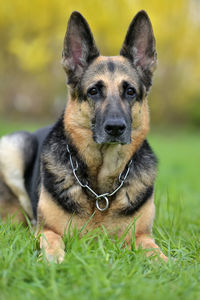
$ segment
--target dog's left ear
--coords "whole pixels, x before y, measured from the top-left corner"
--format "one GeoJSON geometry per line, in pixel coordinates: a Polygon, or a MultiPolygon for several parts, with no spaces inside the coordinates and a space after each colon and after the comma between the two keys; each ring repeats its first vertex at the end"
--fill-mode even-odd
{"type": "Polygon", "coordinates": [[[157,64],[157,57],[155,45],[155,40],[151,23],[149,18],[146,12],[142,10],[135,16],[130,25],[123,44],[120,54],[121,55],[129,59],[133,64],[139,71],[148,91],[149,87],[150,89],[152,76],[157,64]]]}
{"type": "Polygon", "coordinates": [[[74,11],[71,15],[69,20],[66,34],[64,40],[64,47],[62,55],[62,63],[66,72],[68,76],[68,83],[75,86],[80,78],[84,70],[93,59],[99,56],[99,52],[97,48],[88,24],[84,17],[78,12],[74,11]]]}

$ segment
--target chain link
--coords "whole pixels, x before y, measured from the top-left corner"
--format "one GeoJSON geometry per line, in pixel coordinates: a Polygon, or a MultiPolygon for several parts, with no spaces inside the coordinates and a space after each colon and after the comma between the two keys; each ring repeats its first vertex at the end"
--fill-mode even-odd
{"type": "Polygon", "coordinates": [[[127,170],[123,176],[124,171],[119,175],[118,180],[120,184],[119,185],[112,193],[106,193],[98,195],[88,184],[88,182],[87,182],[84,184],[80,181],[76,173],[76,170],[77,172],[79,166],[77,160],[76,161],[76,166],[74,166],[70,150],[69,151],[69,147],[67,144],[67,151],[69,154],[69,158],[71,166],[74,176],[76,180],[80,186],[87,189],[95,196],[96,200],[96,206],[99,211],[104,211],[108,209],[109,205],[109,201],[107,197],[110,197],[117,193],[124,184],[125,181],[129,173],[132,162],[132,160],[130,161],[128,165],[127,170]],[[101,208],[98,201],[103,199],[105,202],[105,207],[101,208]]]}

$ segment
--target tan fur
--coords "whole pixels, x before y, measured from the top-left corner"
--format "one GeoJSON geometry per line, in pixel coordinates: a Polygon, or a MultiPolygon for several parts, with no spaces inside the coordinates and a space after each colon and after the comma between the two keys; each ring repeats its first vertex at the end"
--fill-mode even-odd
{"type": "Polygon", "coordinates": [[[79,151],[79,155],[84,158],[86,163],[89,167],[91,176],[95,176],[98,168],[102,163],[102,159],[101,154],[97,145],[94,141],[92,137],[91,124],[91,111],[88,103],[86,102],[77,103],[77,102],[70,98],[67,105],[65,113],[64,120],[65,128],[70,135],[76,147],[79,151]],[[95,159],[95,164],[94,162],[95,159]]]}
{"type": "Polygon", "coordinates": [[[68,217],[64,210],[58,206],[52,198],[50,194],[45,190],[43,186],[42,185],[41,190],[40,197],[38,207],[38,226],[44,224],[44,228],[49,228],[56,233],[60,235],[64,234],[65,227],[67,223],[68,217]]]}
{"type": "Polygon", "coordinates": [[[76,224],[77,228],[81,228],[86,222],[92,213],[88,213],[89,208],[89,204],[85,195],[85,199],[80,187],[76,186],[72,187],[71,196],[80,199],[76,199],[81,203],[84,210],[81,217],[75,215],[73,216],[65,212],[56,202],[52,197],[45,189],[42,185],[38,207],[38,227],[37,231],[40,231],[40,226],[44,225],[45,227],[50,229],[59,235],[63,236],[64,232],[68,230],[69,224],[71,224],[71,220],[73,221],[72,228],[74,223],[76,224]],[[78,194],[81,196],[79,198],[78,194]]]}

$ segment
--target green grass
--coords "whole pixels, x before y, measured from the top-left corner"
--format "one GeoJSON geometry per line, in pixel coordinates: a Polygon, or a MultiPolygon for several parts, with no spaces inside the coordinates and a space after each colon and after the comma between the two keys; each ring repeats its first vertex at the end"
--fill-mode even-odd
{"type": "MultiPolygon", "coordinates": [[[[170,257],[168,264],[161,261],[154,262],[146,258],[143,251],[123,249],[119,240],[111,241],[108,236],[97,231],[88,234],[80,240],[77,231],[72,238],[66,237],[66,258],[61,265],[48,264],[44,261],[38,262],[38,243],[35,239],[31,230],[20,225],[13,227],[9,221],[5,225],[1,224],[0,237],[0,300],[7,299],[55,299],[75,299],[79,300],[90,299],[171,299],[185,299],[189,300],[200,299],[200,194],[199,172],[200,152],[200,139],[198,133],[180,132],[163,132],[162,134],[152,133],[149,139],[160,161],[155,191],[156,215],[154,226],[154,234],[156,241],[161,247],[164,253],[170,257]]],[[[19,129],[20,125],[3,127],[3,122],[0,127],[0,134],[9,132],[13,129],[19,129]]],[[[27,129],[35,129],[34,125],[27,125],[27,129]]]]}

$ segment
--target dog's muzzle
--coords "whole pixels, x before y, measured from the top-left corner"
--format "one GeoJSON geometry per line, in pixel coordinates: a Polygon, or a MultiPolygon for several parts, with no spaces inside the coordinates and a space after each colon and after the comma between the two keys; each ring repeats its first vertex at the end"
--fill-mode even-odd
{"type": "Polygon", "coordinates": [[[99,144],[129,144],[131,141],[131,127],[127,125],[127,122],[122,118],[109,119],[105,120],[103,124],[95,124],[93,132],[93,136],[95,141],[99,144]]]}

